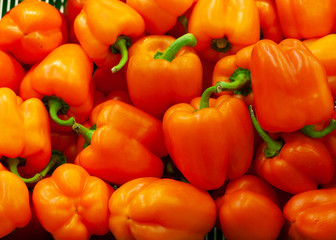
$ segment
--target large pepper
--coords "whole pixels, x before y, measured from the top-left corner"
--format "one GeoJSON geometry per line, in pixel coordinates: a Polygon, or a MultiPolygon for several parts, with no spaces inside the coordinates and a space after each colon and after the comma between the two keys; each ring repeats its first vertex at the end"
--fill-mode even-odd
{"type": "Polygon", "coordinates": [[[147,178],[139,178],[126,183],[116,190],[110,199],[109,204],[110,213],[109,224],[110,230],[117,239],[135,239],[140,240],[151,239],[174,240],[180,239],[197,240],[202,240],[209,231],[213,228],[216,218],[216,209],[215,204],[209,193],[199,189],[190,184],[171,179],[147,178]]]}
{"type": "Polygon", "coordinates": [[[328,84],[325,70],[323,66],[320,62],[301,41],[294,39],[286,39],[277,44],[270,40],[260,40],[255,46],[252,51],[250,68],[254,102],[257,118],[261,126],[265,131],[272,132],[291,132],[302,128],[306,125],[311,125],[330,120],[334,111],[334,101],[328,84]]]}
{"type": "Polygon", "coordinates": [[[336,24],[336,13],[334,9],[336,2],[335,0],[290,0],[275,0],[276,7],[281,28],[283,33],[286,38],[306,39],[325,36],[335,30],[336,24]]]}
{"type": "Polygon", "coordinates": [[[178,17],[182,16],[197,0],[148,0],[144,1],[140,0],[127,0],[126,3],[139,12],[145,21],[146,31],[147,32],[152,35],[159,35],[167,33],[176,24],[178,17]]]}
{"type": "Polygon", "coordinates": [[[196,40],[192,34],[186,34],[177,39],[167,35],[147,36],[137,41],[130,49],[130,57],[126,74],[127,82],[130,98],[135,106],[159,118],[161,118],[166,110],[171,106],[177,103],[184,102],[188,102],[193,98],[201,95],[203,82],[202,77],[202,64],[196,52],[191,47],[195,46],[196,40]]]}
{"type": "Polygon", "coordinates": [[[253,150],[253,129],[246,105],[241,100],[227,95],[223,95],[216,99],[209,98],[210,92],[206,90],[203,94],[202,99],[198,97],[192,100],[190,104],[182,103],[174,105],[167,110],[163,119],[163,128],[166,145],[173,162],[190,183],[202,189],[209,190],[218,188],[222,186],[226,179],[234,179],[244,174],[249,167],[252,160],[253,150]]]}
{"type": "Polygon", "coordinates": [[[21,62],[27,64],[33,64],[39,62],[53,50],[62,44],[67,43],[67,28],[65,19],[58,9],[51,5],[43,1],[33,0],[26,0],[21,2],[9,11],[0,21],[0,48],[11,53],[21,62]]]}
{"type": "Polygon", "coordinates": [[[285,204],[283,211],[285,217],[290,225],[288,234],[289,234],[290,239],[297,240],[334,240],[336,237],[335,227],[336,229],[336,188],[332,188],[330,189],[322,189],[307,191],[294,196],[285,204]]]}
{"type": "Polygon", "coordinates": [[[0,88],[0,125],[1,129],[0,150],[0,156],[7,158],[21,158],[25,159],[25,164],[20,169],[21,174],[25,176],[31,176],[40,171],[48,164],[51,154],[50,127],[48,115],[44,105],[40,99],[32,98],[24,101],[19,97],[9,88],[0,88]]]}
{"type": "Polygon", "coordinates": [[[127,47],[129,47],[133,39],[144,35],[145,25],[144,20],[138,12],[130,6],[123,2],[118,0],[87,0],[82,10],[75,19],[74,26],[75,33],[79,42],[83,47],[88,56],[95,62],[98,67],[107,68],[111,69],[113,67],[112,71],[115,72],[121,69],[126,63],[128,59],[127,47]]]}
{"type": "Polygon", "coordinates": [[[54,239],[79,239],[88,239],[93,235],[105,235],[108,231],[108,219],[109,215],[108,206],[108,202],[110,197],[113,192],[113,188],[97,177],[91,176],[80,166],[68,163],[57,167],[51,176],[40,181],[35,186],[33,192],[33,202],[37,217],[44,228],[53,235],[54,239]]]}
{"type": "Polygon", "coordinates": [[[215,61],[226,55],[232,54],[243,47],[256,43],[260,38],[260,23],[258,9],[254,0],[231,1],[215,0],[199,0],[196,4],[191,14],[188,27],[190,33],[194,34],[197,40],[197,44],[195,48],[205,56],[215,61]]]}
{"type": "MultiPolygon", "coordinates": [[[[20,95],[23,99],[27,99],[34,97],[42,99],[48,107],[52,119],[58,124],[64,126],[71,126],[75,121],[81,123],[87,120],[93,106],[94,86],[92,79],[93,64],[79,44],[64,44],[54,50],[42,61],[29,70],[22,81],[20,88],[20,95]]],[[[53,121],[53,130],[58,127],[53,121]]]]}
{"type": "Polygon", "coordinates": [[[140,177],[161,177],[163,172],[163,164],[160,158],[166,156],[167,152],[164,143],[161,121],[129,104],[116,100],[110,100],[108,105],[101,109],[97,117],[96,124],[96,130],[89,130],[79,124],[74,124],[73,129],[80,134],[85,136],[88,146],[79,153],[75,161],[78,164],[83,167],[91,174],[116,185],[120,185],[132,179],[140,177]]]}
{"type": "Polygon", "coordinates": [[[216,196],[215,199],[218,215],[219,222],[224,235],[227,239],[234,240],[276,240],[284,224],[284,217],[279,206],[279,201],[276,193],[272,186],[256,176],[250,175],[245,175],[229,182],[226,187],[223,195],[216,196]]]}
{"type": "Polygon", "coordinates": [[[300,131],[288,133],[280,133],[278,141],[273,139],[261,128],[256,119],[251,106],[250,108],[250,112],[253,123],[257,131],[264,141],[256,153],[254,161],[255,167],[257,174],[277,188],[293,194],[315,189],[321,184],[326,184],[331,181],[335,173],[335,165],[332,156],[324,144],[321,139],[315,139],[307,136],[300,132],[300,131]]]}

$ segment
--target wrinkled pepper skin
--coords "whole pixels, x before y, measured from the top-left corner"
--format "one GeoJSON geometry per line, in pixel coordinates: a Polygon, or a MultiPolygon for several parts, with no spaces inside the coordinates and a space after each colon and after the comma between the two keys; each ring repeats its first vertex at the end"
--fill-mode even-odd
{"type": "Polygon", "coordinates": [[[289,233],[290,239],[297,240],[332,240],[336,238],[336,234],[335,230],[336,226],[336,217],[335,213],[336,209],[336,188],[332,188],[330,189],[323,189],[313,190],[301,193],[294,196],[285,204],[283,211],[285,217],[290,224],[289,233]]]}
{"type": "Polygon", "coordinates": [[[18,157],[26,159],[26,165],[18,168],[21,175],[23,176],[30,177],[39,172],[48,164],[51,154],[50,127],[48,114],[42,101],[36,98],[32,98],[24,101],[19,97],[9,88],[0,88],[0,125],[1,129],[0,148],[0,156],[8,158],[16,158],[18,157]]]}
{"type": "Polygon", "coordinates": [[[0,220],[1,224],[0,231],[0,238],[8,235],[17,228],[22,228],[26,226],[30,221],[32,217],[32,214],[30,206],[29,194],[28,189],[25,183],[16,175],[6,170],[0,162],[0,196],[1,194],[0,203],[0,220]]]}
{"type": "Polygon", "coordinates": [[[316,189],[319,184],[326,184],[331,181],[335,173],[335,166],[331,154],[321,140],[308,137],[300,132],[295,132],[293,133],[281,133],[280,136],[283,140],[284,144],[278,155],[272,158],[267,158],[264,153],[266,146],[264,142],[261,146],[256,154],[255,160],[255,168],[259,176],[260,176],[277,188],[290,193],[294,194],[310,190],[316,189]]]}
{"type": "Polygon", "coordinates": [[[275,0],[276,7],[281,28],[283,33],[286,38],[305,39],[313,38],[317,37],[321,37],[331,33],[334,29],[336,25],[336,13],[334,9],[336,4],[336,0],[275,0]]]}
{"type": "Polygon", "coordinates": [[[110,213],[109,222],[109,226],[110,230],[117,239],[138,240],[152,239],[173,240],[177,239],[200,240],[204,239],[205,235],[213,228],[216,218],[216,209],[214,201],[207,192],[199,189],[190,184],[171,179],[147,178],[139,178],[126,183],[116,190],[110,199],[109,204],[110,213]]]}
{"type": "Polygon", "coordinates": [[[108,216],[109,218],[108,202],[110,197],[113,192],[113,188],[97,177],[91,176],[81,167],[74,164],[67,163],[58,167],[50,177],[43,179],[36,184],[33,191],[33,202],[37,217],[44,228],[53,235],[54,239],[69,239],[69,235],[73,239],[90,239],[91,235],[104,235],[108,233],[108,216]]]}
{"type": "Polygon", "coordinates": [[[196,50],[205,54],[203,56],[209,56],[210,60],[218,61],[223,55],[234,54],[238,50],[249,45],[256,43],[260,38],[260,23],[258,9],[254,0],[229,1],[217,0],[199,0],[194,7],[189,20],[189,32],[196,36],[197,40],[196,50]],[[219,50],[224,52],[219,52],[211,48],[212,40],[226,37],[228,41],[232,46],[232,49],[225,53],[223,46],[221,45],[218,46],[219,50]]]}
{"type": "Polygon", "coordinates": [[[275,191],[269,184],[256,176],[252,175],[245,175],[229,182],[225,190],[224,195],[216,198],[215,199],[220,225],[224,235],[227,239],[234,240],[276,240],[284,224],[284,217],[278,204],[279,200],[275,191]]]}
{"type": "Polygon", "coordinates": [[[185,46],[178,52],[176,56],[171,62],[164,59],[155,59],[154,57],[157,52],[164,52],[176,39],[167,35],[151,35],[140,39],[132,45],[129,51],[129,60],[126,75],[128,89],[131,100],[135,106],[156,117],[161,119],[167,109],[171,106],[178,103],[191,101],[192,99],[201,95],[203,83],[202,79],[203,75],[202,63],[196,52],[193,48],[185,46]]]}
{"type": "Polygon", "coordinates": [[[5,51],[12,53],[21,63],[30,64],[34,64],[40,61],[53,50],[62,44],[67,43],[67,28],[65,19],[58,9],[51,5],[43,1],[33,0],[26,0],[21,2],[17,5],[7,14],[0,20],[0,48],[5,51]]]}
{"type": "Polygon", "coordinates": [[[323,66],[320,62],[301,41],[294,39],[286,39],[277,44],[270,40],[260,40],[255,46],[252,51],[250,68],[254,102],[257,118],[261,126],[265,131],[272,132],[291,132],[300,129],[306,125],[311,125],[331,120],[334,109],[334,101],[328,84],[325,70],[323,66]],[[292,119],[295,115],[295,121],[292,119]]]}
{"type": "MultiPolygon", "coordinates": [[[[92,109],[93,105],[94,87],[94,83],[92,80],[93,64],[79,44],[64,44],[53,51],[37,65],[33,66],[25,76],[20,87],[20,96],[24,99],[28,99],[34,97],[42,99],[45,96],[56,96],[62,99],[70,107],[65,114],[58,114],[64,118],[75,117],[76,122],[82,123],[87,120],[92,109]]],[[[58,129],[56,127],[52,129],[58,129]]]]}
{"type": "Polygon", "coordinates": [[[163,173],[163,163],[160,157],[166,156],[167,152],[164,143],[161,121],[133,106],[117,100],[110,100],[109,104],[100,110],[96,122],[97,130],[94,131],[91,140],[91,144],[80,152],[75,161],[78,164],[87,170],[90,174],[98,177],[112,184],[120,185],[130,180],[141,177],[161,177],[163,173]]]}
{"type": "Polygon", "coordinates": [[[118,36],[128,36],[132,39],[137,38],[143,35],[145,30],[145,24],[143,19],[137,11],[122,1],[116,0],[87,0],[82,10],[75,19],[74,26],[75,33],[79,42],[85,51],[98,67],[110,69],[119,63],[120,59],[120,54],[114,54],[111,49],[111,47],[117,40],[118,36]]]}
{"type": "Polygon", "coordinates": [[[197,0],[144,0],[146,1],[138,0],[127,0],[126,3],[137,11],[144,19],[146,28],[146,32],[152,35],[162,35],[168,32],[177,22],[177,18],[186,12],[197,0]]]}
{"type": "Polygon", "coordinates": [[[252,160],[254,136],[252,126],[245,103],[238,99],[228,95],[223,95],[216,99],[210,98],[210,107],[204,108],[199,110],[200,97],[193,99],[190,104],[185,103],[177,104],[168,109],[163,118],[163,130],[167,149],[174,163],[188,181],[199,188],[207,190],[216,189],[222,186],[226,179],[234,179],[244,174],[250,166],[252,160]]]}

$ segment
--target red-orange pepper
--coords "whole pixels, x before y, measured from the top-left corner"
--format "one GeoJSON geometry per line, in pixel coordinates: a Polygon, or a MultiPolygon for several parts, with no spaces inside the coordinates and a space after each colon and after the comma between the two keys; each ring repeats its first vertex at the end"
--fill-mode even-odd
{"type": "Polygon", "coordinates": [[[25,159],[25,165],[20,167],[19,170],[23,175],[29,177],[39,172],[48,164],[51,154],[50,129],[48,114],[42,101],[36,98],[32,98],[24,101],[19,97],[9,88],[0,88],[0,125],[2,131],[0,141],[0,156],[2,156],[10,159],[15,158],[21,158],[25,159]]]}
{"type": "Polygon", "coordinates": [[[200,188],[208,190],[218,188],[222,186],[226,179],[234,179],[244,174],[248,169],[252,160],[253,150],[253,129],[246,105],[242,101],[227,95],[223,95],[216,99],[211,98],[209,103],[209,95],[206,97],[206,90],[202,99],[199,97],[192,100],[190,104],[182,103],[174,105],[167,110],[163,119],[163,128],[166,145],[170,156],[176,166],[190,183],[200,188]]]}
{"type": "Polygon", "coordinates": [[[91,111],[93,106],[94,86],[92,79],[93,64],[79,44],[64,44],[54,50],[38,64],[31,68],[22,81],[20,88],[20,95],[23,99],[27,99],[34,97],[42,99],[48,107],[52,120],[52,128],[56,130],[57,124],[68,127],[73,125],[75,117],[76,122],[82,123],[87,120],[91,111]]]}
{"type": "Polygon", "coordinates": [[[279,206],[279,201],[276,193],[272,186],[256,176],[250,175],[245,175],[229,182],[226,187],[224,195],[215,198],[219,222],[224,235],[227,239],[234,240],[276,240],[284,224],[284,217],[279,206]]]}
{"type": "Polygon", "coordinates": [[[336,13],[334,9],[336,4],[336,0],[325,0],[321,1],[311,0],[291,0],[293,1],[285,0],[275,0],[276,7],[281,28],[283,33],[286,38],[306,39],[325,36],[335,30],[336,24],[336,13]]]}
{"type": "Polygon", "coordinates": [[[191,34],[186,34],[177,39],[167,35],[153,35],[147,36],[139,40],[131,46],[129,62],[127,67],[126,76],[130,98],[135,106],[156,117],[161,118],[167,109],[174,104],[182,102],[188,102],[193,98],[201,95],[203,82],[202,77],[202,64],[195,50],[191,48],[196,44],[196,38],[191,34]]]}
{"type": "Polygon", "coordinates": [[[68,163],[73,163],[77,155],[77,139],[78,137],[76,133],[72,131],[69,131],[65,132],[52,130],[51,133],[51,143],[52,149],[60,151],[64,154],[68,163]]]}
{"type": "Polygon", "coordinates": [[[223,56],[235,53],[242,48],[255,43],[260,39],[260,23],[258,9],[254,0],[231,1],[215,0],[198,0],[191,14],[188,27],[190,33],[194,34],[197,40],[196,50],[200,51],[211,60],[217,61],[223,56]]]}
{"type": "Polygon", "coordinates": [[[118,0],[87,0],[82,10],[75,19],[74,26],[75,33],[79,42],[82,46],[90,58],[95,62],[98,67],[107,68],[111,69],[113,67],[112,71],[115,72],[121,69],[126,63],[128,59],[127,47],[129,47],[133,39],[143,36],[145,29],[145,24],[143,19],[139,13],[130,6],[123,2],[118,0]]]}
{"type": "Polygon", "coordinates": [[[286,219],[290,225],[288,234],[289,234],[290,239],[297,240],[332,240],[336,238],[336,234],[335,230],[336,226],[336,188],[332,188],[330,189],[321,189],[308,191],[295,195],[288,201],[284,207],[283,212],[286,219]]]}
{"type": "Polygon", "coordinates": [[[147,178],[139,178],[126,183],[116,190],[111,197],[109,203],[110,214],[109,221],[109,226],[110,230],[117,239],[151,239],[174,240],[182,239],[199,240],[204,239],[205,235],[213,228],[216,218],[216,209],[215,204],[209,193],[199,189],[190,184],[171,179],[147,178]]]}
{"type": "Polygon", "coordinates": [[[113,188],[97,177],[91,176],[81,167],[74,164],[66,163],[56,168],[56,169],[50,177],[43,179],[36,184],[33,191],[33,202],[37,217],[44,228],[53,235],[55,239],[84,239],[88,239],[93,235],[105,235],[108,231],[108,217],[109,219],[108,202],[110,197],[113,192],[113,188]]]}
{"type": "Polygon", "coordinates": [[[27,64],[33,64],[40,61],[55,48],[67,42],[67,28],[65,19],[62,13],[55,7],[43,1],[33,0],[26,0],[21,2],[9,11],[0,21],[0,48],[11,53],[21,62],[27,64]]]}
{"type": "Polygon", "coordinates": [[[90,131],[80,124],[74,124],[73,129],[77,132],[85,137],[88,146],[79,153],[75,161],[79,165],[85,168],[89,173],[113,184],[120,185],[132,179],[140,177],[161,177],[163,172],[163,164],[160,158],[166,156],[167,154],[163,138],[162,125],[161,121],[133,106],[117,100],[110,100],[108,105],[101,109],[97,117],[96,124],[96,130],[90,131]]]}
{"type": "Polygon", "coordinates": [[[79,13],[80,13],[83,8],[84,4],[85,4],[86,0],[67,0],[65,3],[64,11],[64,15],[67,21],[68,27],[69,38],[69,42],[76,43],[78,43],[78,40],[75,34],[74,29],[74,23],[75,19],[79,13]]]}

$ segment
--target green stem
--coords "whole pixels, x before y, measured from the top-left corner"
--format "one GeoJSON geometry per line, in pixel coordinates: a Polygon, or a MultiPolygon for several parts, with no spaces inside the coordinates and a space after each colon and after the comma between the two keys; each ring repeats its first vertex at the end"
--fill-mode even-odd
{"type": "Polygon", "coordinates": [[[184,28],[186,33],[188,33],[188,21],[187,17],[183,14],[176,19],[182,24],[184,28]]]}
{"type": "Polygon", "coordinates": [[[79,134],[84,137],[85,141],[84,147],[85,146],[87,146],[91,144],[91,140],[92,136],[95,131],[96,130],[89,129],[78,123],[75,123],[72,127],[74,131],[78,134],[79,134]]]}
{"type": "Polygon", "coordinates": [[[47,108],[49,109],[49,113],[52,120],[58,124],[62,126],[72,126],[75,122],[74,116],[66,120],[63,120],[58,117],[58,114],[66,114],[69,108],[69,105],[62,100],[61,98],[54,96],[44,96],[42,99],[42,100],[47,108]]]}
{"type": "Polygon", "coordinates": [[[224,53],[230,50],[232,47],[231,43],[230,43],[226,37],[222,37],[224,38],[212,39],[211,42],[211,48],[218,52],[220,52],[224,53]]]}
{"type": "Polygon", "coordinates": [[[119,53],[121,54],[121,58],[118,64],[111,69],[112,73],[114,73],[118,71],[122,68],[124,67],[128,60],[128,50],[127,50],[131,45],[131,41],[129,37],[123,36],[119,36],[117,40],[112,47],[112,52],[116,54],[119,53]]]}
{"type": "Polygon", "coordinates": [[[16,158],[10,158],[6,159],[6,161],[8,165],[10,171],[20,177],[26,184],[30,184],[35,183],[43,179],[51,170],[60,165],[66,162],[66,158],[65,158],[64,154],[57,150],[53,150],[52,153],[51,157],[47,165],[41,172],[34,175],[33,177],[29,178],[25,178],[21,177],[19,173],[17,168],[20,163],[20,159],[16,158]]]}
{"type": "Polygon", "coordinates": [[[314,129],[314,125],[307,125],[300,129],[304,134],[312,138],[321,138],[332,132],[332,131],[336,129],[336,121],[335,119],[331,119],[328,125],[328,126],[321,130],[316,130],[314,129]]]}
{"type": "Polygon", "coordinates": [[[154,59],[162,59],[172,62],[176,55],[179,51],[182,48],[186,46],[192,47],[196,46],[197,42],[196,38],[193,34],[189,33],[187,33],[180,37],[175,40],[163,53],[159,52],[158,51],[154,57],[154,59]]]}
{"type": "Polygon", "coordinates": [[[257,120],[254,114],[254,112],[251,105],[248,107],[249,111],[252,122],[253,125],[260,137],[263,139],[267,146],[264,152],[265,156],[269,158],[271,158],[279,154],[280,151],[283,145],[283,142],[274,140],[262,129],[257,120]]]}

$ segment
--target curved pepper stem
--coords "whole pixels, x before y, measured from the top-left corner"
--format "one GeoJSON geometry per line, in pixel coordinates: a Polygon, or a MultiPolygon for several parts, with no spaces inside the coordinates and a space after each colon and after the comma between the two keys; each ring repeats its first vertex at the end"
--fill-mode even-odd
{"type": "Polygon", "coordinates": [[[328,125],[328,126],[321,130],[316,130],[314,129],[314,125],[307,125],[300,129],[304,134],[312,138],[321,138],[332,132],[332,131],[336,129],[336,121],[335,119],[331,119],[331,120],[328,125]]]}
{"type": "Polygon", "coordinates": [[[218,52],[220,52],[224,53],[230,50],[232,47],[231,43],[230,43],[226,37],[221,38],[213,39],[211,41],[211,48],[218,52]]]}
{"type": "Polygon", "coordinates": [[[92,136],[95,131],[96,127],[95,125],[89,129],[78,123],[75,123],[72,127],[74,131],[78,134],[79,134],[84,137],[85,141],[84,146],[84,148],[89,145],[91,144],[91,140],[92,136]]]}
{"type": "Polygon", "coordinates": [[[267,158],[271,158],[279,154],[280,151],[283,145],[283,142],[281,141],[276,141],[271,138],[261,127],[258,122],[256,118],[253,110],[251,104],[248,108],[252,122],[253,125],[259,135],[264,141],[266,143],[267,147],[264,151],[264,153],[267,158]]]}
{"type": "Polygon", "coordinates": [[[62,114],[66,114],[69,108],[69,105],[66,103],[60,98],[56,96],[44,96],[42,99],[42,101],[49,111],[50,116],[53,121],[62,126],[72,126],[75,122],[74,116],[66,120],[63,120],[58,117],[58,113],[62,114]]]}
{"type": "Polygon", "coordinates": [[[187,17],[183,14],[176,19],[182,24],[184,28],[186,33],[188,33],[188,21],[187,17]]]}
{"type": "Polygon", "coordinates": [[[113,53],[116,54],[120,53],[121,54],[121,58],[118,64],[111,69],[112,73],[114,73],[120,70],[125,65],[128,60],[128,50],[127,50],[131,45],[131,40],[129,37],[125,36],[120,36],[116,39],[118,40],[112,45],[112,49],[111,47],[113,53]]]}
{"type": "Polygon", "coordinates": [[[33,177],[29,178],[25,178],[21,177],[19,173],[17,168],[21,162],[21,159],[17,158],[10,158],[6,159],[7,164],[10,171],[20,177],[26,184],[30,184],[35,183],[43,179],[47,174],[52,172],[55,168],[67,162],[66,158],[63,153],[57,150],[52,150],[51,158],[50,158],[49,162],[45,168],[39,173],[35,174],[33,177]]]}
{"type": "Polygon", "coordinates": [[[180,37],[175,40],[163,53],[159,52],[156,53],[154,57],[154,59],[163,59],[168,61],[171,62],[173,61],[180,49],[186,46],[191,47],[195,47],[197,43],[196,37],[192,34],[191,33],[187,33],[180,37]]]}
{"type": "Polygon", "coordinates": [[[231,82],[225,82],[223,81],[217,82],[215,86],[212,86],[206,89],[203,93],[201,97],[200,108],[201,109],[209,107],[209,100],[210,96],[214,93],[219,93],[223,91],[232,91],[237,90],[244,89],[250,86],[251,79],[251,75],[249,70],[241,68],[238,68],[229,78],[231,82]]]}

